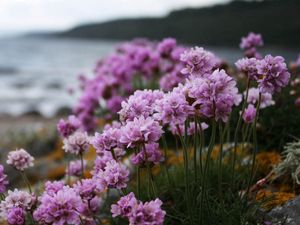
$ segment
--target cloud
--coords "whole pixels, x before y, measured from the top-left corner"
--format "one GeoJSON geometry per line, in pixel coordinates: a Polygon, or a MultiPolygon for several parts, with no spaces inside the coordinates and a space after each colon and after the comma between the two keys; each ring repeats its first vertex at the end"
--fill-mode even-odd
{"type": "Polygon", "coordinates": [[[66,29],[74,26],[78,24],[99,21],[111,20],[111,19],[127,17],[150,16],[161,16],[166,14],[172,10],[184,7],[192,7],[203,6],[226,1],[229,0],[110,0],[106,1],[102,0],[0,0],[0,29],[5,30],[47,30],[51,29],[54,30],[66,29]]]}

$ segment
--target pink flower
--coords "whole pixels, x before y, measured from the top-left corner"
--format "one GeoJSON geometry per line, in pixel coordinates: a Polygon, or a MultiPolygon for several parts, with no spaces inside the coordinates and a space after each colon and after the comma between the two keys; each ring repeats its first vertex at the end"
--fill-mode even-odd
{"type": "Polygon", "coordinates": [[[214,55],[210,52],[204,50],[203,48],[195,47],[196,48],[192,48],[188,51],[185,51],[181,56],[180,60],[185,64],[185,68],[181,71],[183,73],[181,74],[186,74],[198,76],[202,76],[208,73],[211,73],[214,68],[216,64],[216,59],[214,55]]]}
{"type": "Polygon", "coordinates": [[[65,152],[70,153],[77,155],[81,154],[89,149],[90,145],[90,138],[86,132],[82,132],[78,131],[68,137],[69,138],[64,139],[64,144],[63,149],[64,147],[65,152]]]}
{"type": "Polygon", "coordinates": [[[8,165],[10,165],[16,169],[20,171],[24,171],[26,169],[30,167],[33,167],[34,165],[33,163],[34,159],[26,150],[22,149],[17,150],[9,152],[8,155],[7,161],[6,161],[8,165]]]}
{"type": "Polygon", "coordinates": [[[245,123],[252,123],[254,121],[256,114],[256,108],[251,104],[249,104],[247,108],[245,110],[242,117],[245,123]]]}
{"type": "Polygon", "coordinates": [[[138,118],[136,118],[135,117],[133,121],[129,121],[121,128],[122,134],[120,140],[121,143],[125,144],[128,148],[131,147],[136,147],[140,145],[154,142],[158,141],[163,133],[162,127],[160,126],[158,122],[153,119],[149,117],[145,118],[142,116],[138,118]]]}
{"type": "Polygon", "coordinates": [[[72,134],[81,127],[81,121],[73,115],[72,115],[70,116],[69,116],[67,121],[61,119],[57,125],[57,129],[61,136],[65,137],[65,138],[72,134]]]}
{"type": "Polygon", "coordinates": [[[114,160],[112,160],[108,162],[107,161],[106,165],[103,170],[101,170],[94,174],[94,179],[95,179],[98,186],[97,186],[99,190],[103,190],[107,188],[112,188],[121,189],[126,187],[129,180],[129,171],[126,167],[126,166],[119,163],[114,160]]]}

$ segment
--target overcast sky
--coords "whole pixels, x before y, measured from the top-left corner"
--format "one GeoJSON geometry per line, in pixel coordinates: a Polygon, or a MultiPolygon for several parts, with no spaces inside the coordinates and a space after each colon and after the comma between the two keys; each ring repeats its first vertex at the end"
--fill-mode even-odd
{"type": "Polygon", "coordinates": [[[166,14],[172,10],[187,7],[196,7],[212,5],[218,3],[226,2],[229,0],[0,0],[0,31],[21,31],[44,30],[58,30],[67,29],[79,24],[91,22],[111,20],[111,19],[127,17],[150,16],[160,16],[166,14]]]}

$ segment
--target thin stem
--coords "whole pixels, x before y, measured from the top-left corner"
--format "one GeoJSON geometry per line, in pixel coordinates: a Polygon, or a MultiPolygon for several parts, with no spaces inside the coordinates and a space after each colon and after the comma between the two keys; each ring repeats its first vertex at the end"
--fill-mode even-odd
{"type": "Polygon", "coordinates": [[[256,126],[258,118],[260,105],[261,101],[261,94],[260,92],[258,102],[256,108],[256,113],[255,118],[253,124],[253,131],[252,129],[253,135],[253,144],[254,146],[252,160],[252,164],[251,168],[249,181],[247,189],[247,193],[245,194],[248,194],[252,182],[254,177],[255,164],[256,156],[258,150],[257,135],[256,126]]]}
{"type": "MultiPolygon", "coordinates": [[[[136,169],[137,177],[136,175],[137,185],[137,194],[139,200],[141,195],[141,191],[140,176],[140,168],[137,164],[136,169]]],[[[138,151],[136,148],[135,150],[135,155],[139,154],[138,153],[138,151]]]]}
{"type": "Polygon", "coordinates": [[[197,161],[197,147],[198,141],[197,143],[198,137],[197,121],[196,115],[195,118],[195,122],[194,120],[195,126],[194,141],[194,152],[193,156],[194,168],[194,174],[195,184],[196,184],[198,177],[197,161]]]}
{"type": "Polygon", "coordinates": [[[163,163],[165,172],[167,177],[168,183],[171,188],[171,185],[172,187],[171,180],[168,169],[167,164],[167,158],[168,160],[167,151],[167,144],[166,139],[164,134],[162,137],[163,146],[164,150],[164,154],[165,162],[163,163]]]}
{"type": "Polygon", "coordinates": [[[181,131],[179,126],[177,124],[177,129],[178,135],[180,139],[183,149],[184,166],[185,176],[185,193],[187,206],[188,212],[188,216],[191,221],[191,211],[190,207],[191,207],[189,194],[190,192],[189,181],[189,177],[188,160],[188,152],[186,144],[183,138],[182,137],[181,131]]]}
{"type": "Polygon", "coordinates": [[[81,174],[82,180],[84,177],[84,168],[83,155],[84,154],[80,153],[81,167],[81,174]]]}
{"type": "Polygon", "coordinates": [[[220,144],[219,161],[218,172],[219,188],[219,194],[221,199],[223,199],[222,194],[222,171],[223,173],[222,168],[222,163],[223,147],[223,131],[222,124],[220,121],[219,126],[219,130],[220,144]]]}
{"type": "Polygon", "coordinates": [[[21,175],[23,179],[26,186],[27,186],[30,193],[31,195],[32,191],[31,186],[29,181],[25,173],[23,172],[25,171],[21,171],[21,175]]]}
{"type": "Polygon", "coordinates": [[[243,103],[242,110],[241,114],[240,114],[237,125],[235,130],[234,137],[234,149],[232,165],[232,173],[231,186],[233,186],[235,177],[235,170],[236,160],[237,150],[238,134],[240,130],[240,127],[242,123],[242,117],[245,111],[248,97],[250,84],[251,82],[250,78],[248,78],[247,83],[246,95],[243,103]]]}
{"type": "MultiPolygon", "coordinates": [[[[212,124],[212,132],[210,142],[208,148],[206,157],[205,162],[203,173],[202,186],[201,198],[200,205],[200,216],[203,220],[204,218],[203,213],[203,209],[204,199],[206,192],[206,175],[209,168],[209,164],[212,151],[215,143],[216,129],[216,123],[215,119],[213,119],[212,124]]],[[[201,219],[201,223],[202,225],[202,221],[201,219]]]]}
{"type": "Polygon", "coordinates": [[[203,171],[201,170],[203,170],[202,161],[202,153],[204,145],[205,138],[204,136],[204,132],[201,125],[201,122],[199,122],[200,136],[200,143],[199,158],[200,174],[203,175],[203,171]]]}

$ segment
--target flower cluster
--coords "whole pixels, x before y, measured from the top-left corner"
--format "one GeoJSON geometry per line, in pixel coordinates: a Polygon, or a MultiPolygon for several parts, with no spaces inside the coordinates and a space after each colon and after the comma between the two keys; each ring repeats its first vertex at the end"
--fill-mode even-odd
{"type": "Polygon", "coordinates": [[[217,60],[215,56],[211,52],[205,51],[203,48],[197,47],[193,48],[189,49],[191,50],[186,51],[181,55],[180,60],[185,64],[185,68],[181,70],[181,73],[184,74],[198,76],[205,76],[206,74],[210,74],[217,64],[217,60]]]}
{"type": "Polygon", "coordinates": [[[257,47],[260,47],[264,45],[263,40],[261,34],[258,34],[251,32],[245,37],[242,37],[240,45],[240,48],[244,50],[245,51],[244,54],[249,58],[256,57],[254,58],[259,58],[261,57],[259,53],[257,51],[257,47]]]}
{"type": "MultiPolygon", "coordinates": [[[[82,169],[81,160],[74,160],[76,161],[71,161],[69,164],[69,165],[66,170],[66,174],[70,176],[75,176],[79,177],[82,176],[82,169]]],[[[85,168],[87,163],[86,160],[83,160],[83,168],[85,168]]]]}
{"type": "Polygon", "coordinates": [[[56,192],[44,192],[42,196],[38,199],[40,204],[33,214],[35,220],[42,224],[71,224],[80,225],[80,218],[79,218],[81,206],[82,206],[82,201],[79,195],[77,195],[75,191],[71,188],[67,186],[63,187],[56,192]]]}
{"type": "Polygon", "coordinates": [[[0,204],[1,217],[5,219],[12,224],[21,224],[25,221],[25,217],[26,211],[29,211],[35,203],[36,198],[32,195],[24,191],[19,191],[17,188],[13,191],[9,190],[7,195],[6,197],[0,204]]]}
{"type": "Polygon", "coordinates": [[[26,169],[30,167],[33,167],[34,164],[33,163],[34,159],[27,151],[23,149],[18,149],[20,150],[17,150],[9,152],[7,159],[7,164],[10,165],[16,169],[20,171],[24,171],[26,169]]]}
{"type": "Polygon", "coordinates": [[[161,127],[157,121],[150,117],[145,118],[142,116],[138,118],[136,118],[135,117],[133,121],[128,121],[121,129],[122,133],[121,134],[120,142],[127,146],[128,147],[137,147],[148,143],[152,143],[158,141],[163,133],[162,127],[161,127]]]}
{"type": "Polygon", "coordinates": [[[146,118],[152,115],[154,111],[154,103],[158,100],[163,98],[164,94],[163,92],[157,90],[151,91],[153,90],[136,90],[133,95],[129,96],[128,100],[123,102],[122,103],[122,107],[120,111],[119,110],[120,120],[123,121],[133,121],[135,117],[136,118],[143,116],[145,118],[146,118]]]}
{"type": "Polygon", "coordinates": [[[155,143],[150,143],[152,144],[146,144],[144,148],[137,154],[133,156],[132,155],[131,161],[133,165],[138,165],[142,166],[146,164],[148,162],[150,162],[154,164],[157,164],[165,160],[159,148],[159,144],[155,143]]]}
{"type": "Polygon", "coordinates": [[[60,134],[62,137],[66,138],[72,134],[81,127],[81,121],[78,119],[73,115],[69,116],[67,121],[61,119],[57,125],[57,129],[60,134]]]}
{"type": "Polygon", "coordinates": [[[65,152],[70,153],[77,155],[79,155],[88,150],[90,146],[90,138],[86,132],[82,132],[78,131],[71,135],[67,138],[64,139],[64,144],[63,149],[64,147],[65,152]]]}
{"type": "Polygon", "coordinates": [[[215,70],[210,76],[204,77],[198,77],[189,79],[185,84],[188,91],[188,97],[191,98],[195,113],[208,118],[214,118],[216,121],[220,119],[225,122],[227,121],[229,115],[232,110],[233,105],[237,105],[240,103],[241,97],[238,93],[238,90],[236,86],[236,82],[233,78],[226,74],[225,70],[215,70]]]}
{"type": "Polygon", "coordinates": [[[129,171],[126,167],[126,166],[114,160],[111,160],[106,163],[105,167],[101,170],[101,169],[96,173],[94,173],[94,179],[96,180],[97,186],[99,190],[103,190],[107,188],[112,188],[121,189],[126,187],[129,180],[129,171]]]}
{"type": "Polygon", "coordinates": [[[74,109],[74,113],[81,122],[84,129],[91,132],[96,127],[97,121],[95,115],[96,109],[107,116],[115,115],[121,108],[121,102],[136,89],[144,87],[148,84],[154,83],[158,79],[162,79],[161,86],[164,89],[171,89],[184,80],[184,78],[180,72],[184,66],[180,61],[180,54],[184,52],[185,48],[177,45],[176,40],[171,38],[163,39],[161,43],[155,43],[142,39],[135,40],[131,42],[127,42],[118,47],[116,52],[98,62],[95,69],[95,75],[92,79],[83,78],[82,87],[83,92],[78,103],[74,109]],[[165,74],[172,82],[171,86],[164,78],[165,74]],[[107,111],[113,114],[104,113],[107,111]]]}
{"type": "Polygon", "coordinates": [[[237,68],[241,71],[246,73],[249,79],[254,80],[258,83],[258,87],[261,93],[268,93],[272,94],[280,91],[282,87],[284,87],[288,84],[290,76],[284,58],[280,56],[276,56],[274,57],[270,55],[266,55],[263,59],[256,59],[254,58],[237,60],[236,64],[237,68]]]}
{"type": "Polygon", "coordinates": [[[141,224],[154,225],[161,225],[163,224],[166,213],[165,211],[161,209],[162,203],[158,198],[153,201],[143,203],[137,200],[132,192],[126,196],[122,197],[117,203],[118,204],[113,204],[111,207],[111,211],[114,217],[120,216],[128,219],[130,224],[135,225],[141,224]]]}

